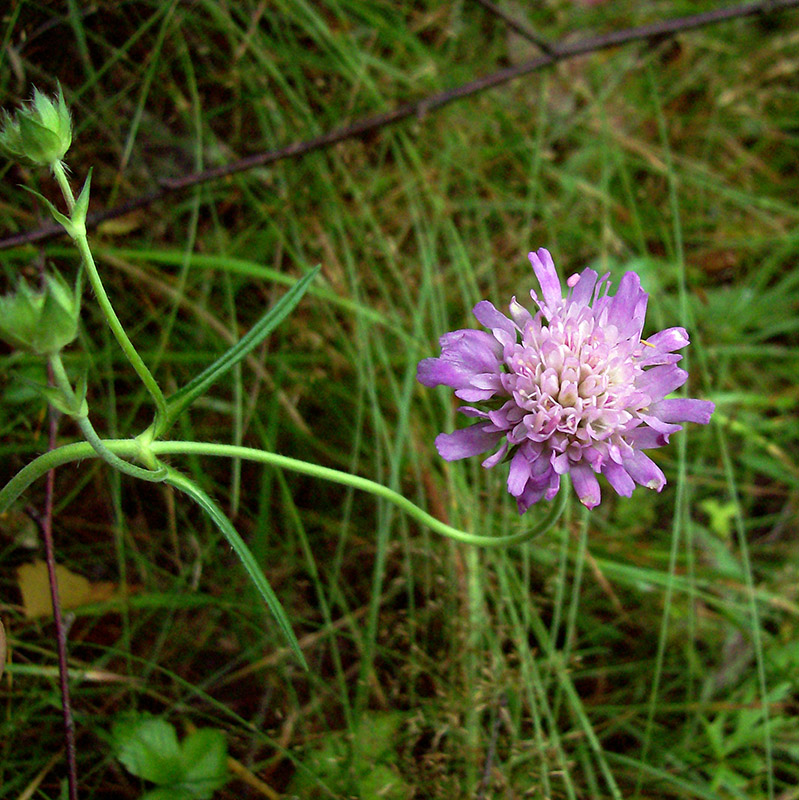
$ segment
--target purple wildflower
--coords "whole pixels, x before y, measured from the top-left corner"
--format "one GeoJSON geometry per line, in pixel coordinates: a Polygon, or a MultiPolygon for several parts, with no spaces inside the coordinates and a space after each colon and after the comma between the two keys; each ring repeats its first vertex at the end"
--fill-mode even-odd
{"type": "Polygon", "coordinates": [[[689,374],[675,365],[682,357],[674,352],[690,344],[686,330],[680,327],[668,328],[644,340],[641,336],[648,297],[634,271],[625,273],[614,296],[608,295],[609,281],[589,268],[569,279],[566,299],[549,251],[542,249],[528,255],[544,296],[531,295],[539,309],[534,316],[513,297],[508,318],[486,300],[475,305],[474,315],[490,332],[468,329],[448,333],[440,338],[441,356],[420,361],[417,377],[424,386],[452,386],[457,397],[469,404],[458,409],[479,421],[471,426],[436,438],[437,451],[445,460],[457,460],[498,448],[481,463],[487,468],[509,459],[508,491],[516,498],[520,514],[542,498],[553,499],[560,487],[560,476],[569,472],[580,501],[590,509],[600,503],[599,473],[603,474],[618,494],[630,497],[636,483],[660,491],[667,481],[661,469],[642,451],[662,446],[683,422],[708,423],[715,404],[699,399],[665,399],[667,395],[685,383],[689,374]]]}

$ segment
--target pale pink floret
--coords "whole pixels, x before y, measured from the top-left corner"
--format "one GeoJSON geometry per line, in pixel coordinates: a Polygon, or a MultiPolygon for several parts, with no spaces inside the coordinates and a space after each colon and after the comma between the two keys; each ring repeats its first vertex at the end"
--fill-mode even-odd
{"type": "Polygon", "coordinates": [[[665,445],[671,433],[681,429],[680,422],[708,423],[715,405],[709,401],[690,399],[666,399],[666,395],[683,385],[689,375],[674,364],[682,358],[675,351],[690,343],[684,328],[665,329],[643,341],[641,337],[648,298],[635,272],[625,273],[614,296],[608,294],[609,282],[589,268],[569,279],[566,298],[549,252],[542,248],[528,255],[543,294],[530,293],[539,310],[534,316],[513,297],[508,318],[487,301],[480,301],[473,311],[478,321],[491,331],[461,330],[441,336],[441,357],[422,360],[418,367],[417,379],[426,386],[448,385],[460,399],[476,405],[459,408],[465,414],[480,420],[471,426],[436,438],[436,446],[443,459],[455,460],[497,449],[482,464],[488,468],[509,457],[508,491],[516,498],[520,514],[540,499],[552,499],[560,488],[560,476],[569,473],[580,501],[591,509],[601,501],[597,475],[602,473],[619,495],[630,496],[636,483],[660,491],[666,481],[661,469],[641,451],[665,445]]]}

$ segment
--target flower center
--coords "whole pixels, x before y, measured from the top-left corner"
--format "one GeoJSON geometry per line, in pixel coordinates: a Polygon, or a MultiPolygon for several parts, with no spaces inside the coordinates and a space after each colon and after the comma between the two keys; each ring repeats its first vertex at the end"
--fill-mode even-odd
{"type": "Polygon", "coordinates": [[[536,441],[549,440],[554,450],[562,452],[572,444],[586,445],[593,441],[601,440],[626,427],[632,417],[627,408],[633,392],[636,368],[631,357],[631,342],[618,340],[618,332],[612,327],[602,330],[588,314],[555,320],[547,326],[527,325],[520,344],[513,346],[504,360],[509,371],[502,380],[521,413],[512,438],[518,441],[529,439],[536,441]]]}

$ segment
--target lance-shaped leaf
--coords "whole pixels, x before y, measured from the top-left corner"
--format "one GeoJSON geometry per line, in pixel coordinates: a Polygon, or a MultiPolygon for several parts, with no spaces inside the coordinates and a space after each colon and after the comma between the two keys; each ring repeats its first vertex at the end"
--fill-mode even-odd
{"type": "Polygon", "coordinates": [[[243,359],[267,337],[291,312],[305,293],[320,269],[319,264],[301,279],[234,345],[201,373],[167,399],[167,413],[155,432],[155,438],[162,436],[185,409],[206,392],[211,385],[217,381],[236,364],[243,359]]]}
{"type": "Polygon", "coordinates": [[[174,486],[189,496],[202,508],[223,534],[238,557],[253,583],[274,617],[289,646],[305,669],[307,665],[287,615],[252,553],[226,516],[210,497],[192,481],[172,468],[168,468],[165,482],[174,486]]]}

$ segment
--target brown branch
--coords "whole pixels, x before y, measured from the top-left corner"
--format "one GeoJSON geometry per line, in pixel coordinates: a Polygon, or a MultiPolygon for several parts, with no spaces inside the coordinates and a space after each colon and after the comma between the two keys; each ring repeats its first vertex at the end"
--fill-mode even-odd
{"type": "MultiPolygon", "coordinates": [[[[361,119],[348,126],[333,130],[314,138],[293,143],[278,149],[256,154],[225,165],[175,179],[162,180],[158,188],[112,208],[90,214],[86,226],[92,228],[103,222],[148,206],[170,194],[204,183],[288,158],[294,158],[380,129],[412,117],[419,118],[452,102],[504,84],[559,61],[641,40],[654,40],[718,23],[749,16],[775,13],[799,6],[799,0],[762,0],[757,2],[719,8],[698,14],[615,31],[574,41],[549,46],[549,52],[523,63],[502,69],[467,83],[400,106],[391,111],[361,119]]],[[[0,250],[48,239],[63,233],[63,229],[53,224],[11,236],[0,241],[0,250]]]]}
{"type": "Polygon", "coordinates": [[[551,44],[543,37],[534,31],[527,25],[514,18],[505,12],[490,0],[475,0],[487,10],[504,21],[508,26],[521,36],[534,44],[546,54],[554,56],[555,54],[551,44]]]}

